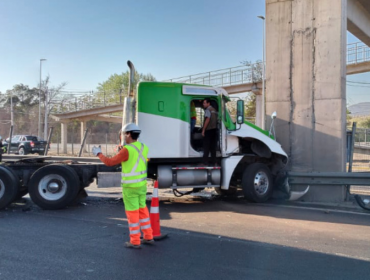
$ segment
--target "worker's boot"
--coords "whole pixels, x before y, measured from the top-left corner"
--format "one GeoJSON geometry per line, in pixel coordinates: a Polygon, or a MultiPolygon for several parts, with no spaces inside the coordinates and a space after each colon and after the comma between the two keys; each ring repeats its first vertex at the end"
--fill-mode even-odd
{"type": "Polygon", "coordinates": [[[149,240],[145,239],[141,239],[141,244],[146,244],[153,245],[155,243],[154,239],[149,240]]]}
{"type": "Polygon", "coordinates": [[[124,245],[126,248],[141,249],[141,245],[135,245],[130,242],[125,242],[124,245]]]}

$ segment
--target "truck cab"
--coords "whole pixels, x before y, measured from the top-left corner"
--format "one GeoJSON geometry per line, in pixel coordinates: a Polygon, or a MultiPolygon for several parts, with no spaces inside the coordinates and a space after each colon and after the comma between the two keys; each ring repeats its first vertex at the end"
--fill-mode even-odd
{"type": "Polygon", "coordinates": [[[224,89],[204,86],[178,83],[148,82],[142,82],[138,84],[136,96],[136,122],[142,130],[139,140],[149,146],[149,156],[148,177],[158,180],[159,187],[176,189],[183,187],[215,187],[218,192],[228,192],[239,187],[243,188],[247,197],[254,201],[264,201],[271,195],[273,184],[273,177],[286,165],[288,156],[270,133],[244,120],[244,106],[242,101],[235,104],[224,89]],[[217,158],[220,168],[207,167],[205,171],[197,167],[203,155],[203,150],[201,130],[203,123],[203,110],[201,101],[209,97],[212,106],[218,111],[218,121],[217,158]],[[191,106],[192,102],[197,112],[197,121],[195,127],[191,132],[191,106]]]}

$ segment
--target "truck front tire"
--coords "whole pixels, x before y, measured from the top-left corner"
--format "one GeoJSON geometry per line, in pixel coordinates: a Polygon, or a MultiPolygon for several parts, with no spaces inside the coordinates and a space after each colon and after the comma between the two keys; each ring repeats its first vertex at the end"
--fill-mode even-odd
{"type": "Polygon", "coordinates": [[[20,180],[19,180],[17,175],[14,171],[10,169],[5,166],[0,166],[0,209],[2,209],[6,207],[15,200],[20,188],[20,180]]]}
{"type": "Polygon", "coordinates": [[[76,198],[80,188],[80,180],[75,170],[70,167],[63,165],[48,165],[37,170],[31,177],[28,187],[29,194],[33,202],[43,209],[48,210],[53,210],[65,208],[67,206],[76,198]]]}
{"type": "Polygon", "coordinates": [[[268,167],[264,164],[260,163],[254,163],[246,167],[243,174],[242,181],[242,187],[245,198],[251,201],[259,203],[267,201],[270,197],[272,193],[273,188],[273,184],[271,172],[268,167]]]}

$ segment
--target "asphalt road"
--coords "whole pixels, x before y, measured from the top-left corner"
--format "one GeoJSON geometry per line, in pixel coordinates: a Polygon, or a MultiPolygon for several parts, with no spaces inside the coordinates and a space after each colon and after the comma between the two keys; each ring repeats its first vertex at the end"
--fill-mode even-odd
{"type": "Polygon", "coordinates": [[[127,223],[122,202],[115,199],[120,196],[116,192],[94,190],[84,202],[59,211],[43,211],[31,203],[28,199],[0,212],[0,280],[33,279],[188,279],[362,279],[370,279],[370,214],[360,211],[354,212],[343,210],[300,207],[278,204],[249,204],[239,198],[205,200],[193,199],[188,197],[179,199],[163,198],[160,205],[162,232],[170,234],[167,239],[158,242],[153,246],[145,246],[140,250],[123,248],[123,243],[128,240],[128,232],[127,223]]]}

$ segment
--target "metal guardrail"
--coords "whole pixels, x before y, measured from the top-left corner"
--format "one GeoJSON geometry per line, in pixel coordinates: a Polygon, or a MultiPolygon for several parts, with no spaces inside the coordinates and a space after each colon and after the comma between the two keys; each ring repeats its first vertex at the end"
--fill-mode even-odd
{"type": "Polygon", "coordinates": [[[310,173],[292,172],[287,173],[289,185],[351,185],[366,186],[370,186],[370,172],[363,173],[359,172],[354,173],[340,172],[314,172],[310,173]]]}

